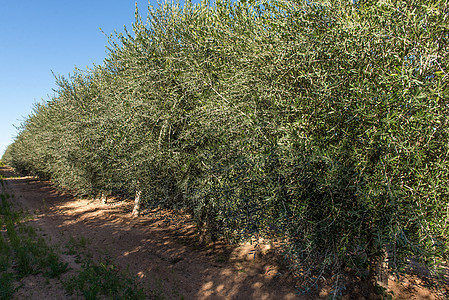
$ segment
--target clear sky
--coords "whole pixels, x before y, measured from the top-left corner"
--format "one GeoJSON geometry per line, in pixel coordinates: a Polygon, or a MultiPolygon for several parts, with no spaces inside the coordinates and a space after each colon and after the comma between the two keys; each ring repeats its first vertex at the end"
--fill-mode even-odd
{"type": "MultiPolygon", "coordinates": [[[[139,14],[146,20],[148,1],[122,0],[77,0],[73,1],[57,0],[0,0],[0,159],[8,144],[12,143],[13,139],[17,132],[14,126],[18,126],[32,111],[33,103],[49,99],[56,87],[53,72],[57,75],[69,75],[75,68],[84,69],[94,64],[101,64],[107,55],[106,48],[108,40],[105,34],[110,34],[115,31],[122,32],[125,25],[130,31],[133,22],[136,2],[139,8],[139,14]]],[[[151,0],[152,5],[157,6],[157,1],[151,0]]]]}

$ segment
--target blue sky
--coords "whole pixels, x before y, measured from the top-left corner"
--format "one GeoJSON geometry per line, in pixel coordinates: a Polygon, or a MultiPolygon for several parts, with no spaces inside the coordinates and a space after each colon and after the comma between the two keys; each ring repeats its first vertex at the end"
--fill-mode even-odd
{"type": "MultiPolygon", "coordinates": [[[[13,139],[17,132],[14,125],[18,126],[32,111],[33,103],[48,99],[56,87],[53,72],[57,75],[68,75],[77,67],[83,70],[94,64],[101,64],[107,55],[106,48],[108,41],[102,31],[106,34],[111,34],[115,31],[122,32],[125,25],[131,31],[131,25],[134,21],[134,16],[136,1],[139,8],[139,12],[145,20],[148,10],[148,1],[122,0],[78,0],[74,1],[54,0],[0,0],[0,159],[8,144],[12,143],[13,139]]],[[[156,6],[157,2],[152,0],[151,4],[156,6]]]]}

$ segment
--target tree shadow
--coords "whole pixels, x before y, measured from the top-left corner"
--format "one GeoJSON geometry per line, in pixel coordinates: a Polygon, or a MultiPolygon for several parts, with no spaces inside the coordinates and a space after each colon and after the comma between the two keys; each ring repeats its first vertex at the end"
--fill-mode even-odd
{"type": "Polygon", "coordinates": [[[132,199],[112,208],[97,201],[79,199],[66,193],[60,193],[47,182],[41,182],[31,177],[22,177],[12,174],[6,174],[9,188],[16,196],[15,202],[24,208],[38,212],[39,224],[54,229],[52,239],[56,239],[62,245],[66,245],[70,239],[84,237],[88,242],[85,246],[93,255],[94,260],[106,256],[110,258],[122,269],[127,269],[138,278],[141,283],[152,291],[150,297],[162,296],[169,299],[314,299],[306,296],[300,297],[295,293],[294,284],[287,275],[273,271],[273,261],[260,259],[252,259],[242,253],[243,249],[220,241],[213,243],[199,242],[199,235],[193,222],[184,216],[174,214],[164,210],[146,214],[138,218],[132,218],[129,209],[132,199]]]}

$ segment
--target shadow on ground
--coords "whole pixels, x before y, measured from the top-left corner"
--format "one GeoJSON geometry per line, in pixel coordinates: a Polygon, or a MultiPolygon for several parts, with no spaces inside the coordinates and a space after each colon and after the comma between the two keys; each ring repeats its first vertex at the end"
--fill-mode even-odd
{"type": "Polygon", "coordinates": [[[71,240],[84,239],[88,242],[84,246],[97,258],[107,256],[123,269],[127,269],[138,277],[140,282],[152,291],[152,296],[170,299],[313,299],[316,297],[300,297],[295,293],[291,279],[286,275],[268,258],[248,256],[251,246],[233,247],[220,243],[208,245],[199,242],[199,237],[192,222],[185,216],[176,215],[162,210],[151,212],[138,218],[132,218],[129,212],[133,201],[123,201],[111,206],[103,204],[98,200],[77,199],[67,193],[60,193],[47,182],[42,182],[33,177],[23,177],[16,174],[9,168],[1,167],[0,172],[5,175],[8,188],[15,196],[13,200],[16,205],[35,214],[36,218],[32,220],[50,236],[52,242],[66,245],[71,240]]]}

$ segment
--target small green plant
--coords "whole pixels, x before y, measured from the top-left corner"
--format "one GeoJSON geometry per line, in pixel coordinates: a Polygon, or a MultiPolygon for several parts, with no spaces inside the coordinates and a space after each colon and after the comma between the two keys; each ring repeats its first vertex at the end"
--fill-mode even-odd
{"type": "MultiPolygon", "coordinates": [[[[5,272],[8,268],[10,261],[10,248],[6,240],[4,239],[3,234],[0,234],[0,272],[5,272]]],[[[0,228],[2,227],[3,223],[1,217],[0,220],[0,228]]]]}
{"type": "Polygon", "coordinates": [[[81,257],[84,256],[88,257],[92,257],[91,253],[88,251],[86,247],[89,242],[86,238],[82,236],[76,238],[72,236],[66,244],[65,246],[67,250],[63,253],[70,255],[75,255],[76,259],[75,262],[80,263],[82,262],[81,257]]]}
{"type": "Polygon", "coordinates": [[[45,263],[47,267],[47,269],[44,273],[45,276],[51,278],[55,278],[66,272],[68,269],[68,263],[66,263],[61,261],[59,256],[52,252],[51,252],[43,259],[43,263],[45,263]]]}
{"type": "Polygon", "coordinates": [[[11,244],[17,260],[18,266],[19,276],[24,276],[32,274],[42,273],[46,276],[52,278],[59,277],[60,275],[68,270],[68,263],[62,262],[55,249],[47,245],[43,237],[38,236],[32,228],[30,229],[28,225],[25,230],[21,230],[30,234],[28,235],[21,235],[14,239],[14,240],[11,244]]]}
{"type": "Polygon", "coordinates": [[[0,275],[0,300],[4,300],[11,299],[14,294],[20,287],[21,286],[19,286],[15,288],[14,285],[14,277],[12,273],[5,272],[1,272],[0,275]]]}
{"type": "Polygon", "coordinates": [[[66,244],[66,249],[67,249],[64,253],[69,255],[73,255],[77,254],[76,240],[72,237],[71,236],[69,240],[66,244]]]}
{"type": "Polygon", "coordinates": [[[143,289],[138,286],[134,278],[131,274],[122,272],[108,259],[105,259],[97,263],[90,259],[85,259],[81,272],[68,280],[65,284],[66,291],[72,294],[76,293],[88,299],[96,299],[101,295],[116,299],[146,299],[143,289]]]}
{"type": "MultiPolygon", "coordinates": [[[[77,237],[72,237],[74,236],[70,237],[68,242],[67,242],[66,246],[71,252],[75,252],[75,250],[85,250],[85,249],[89,242],[88,239],[83,236],[77,237]]],[[[75,253],[70,253],[73,254],[75,253]]]]}
{"type": "Polygon", "coordinates": [[[56,249],[48,245],[42,236],[39,235],[34,228],[25,223],[30,219],[23,210],[13,211],[7,199],[11,197],[10,195],[1,194],[0,213],[0,226],[6,227],[6,235],[0,234],[0,299],[10,299],[20,286],[14,288],[14,281],[29,275],[37,274],[41,273],[48,278],[53,278],[58,277],[68,269],[68,264],[61,261],[59,256],[56,253],[56,249]],[[13,262],[16,266],[12,272],[7,272],[13,262]]]}

